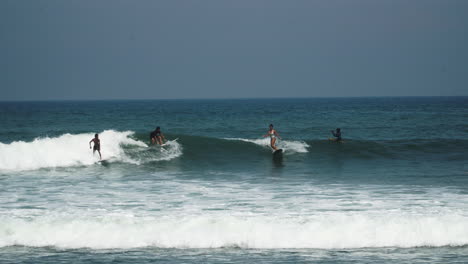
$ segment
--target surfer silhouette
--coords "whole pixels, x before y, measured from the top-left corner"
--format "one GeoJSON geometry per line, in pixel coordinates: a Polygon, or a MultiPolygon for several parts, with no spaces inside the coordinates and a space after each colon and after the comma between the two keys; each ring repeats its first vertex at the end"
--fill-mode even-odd
{"type": "Polygon", "coordinates": [[[341,141],[342,139],[341,135],[341,131],[340,128],[336,128],[336,131],[331,130],[331,132],[335,138],[333,140],[337,142],[341,141]]]}
{"type": "Polygon", "coordinates": [[[90,150],[91,148],[91,142],[94,142],[93,151],[93,156],[95,152],[97,150],[99,154],[100,158],[101,161],[102,158],[100,150],[100,140],[97,133],[96,135],[95,133],[95,137],[89,142],[90,150]]]}
{"type": "Polygon", "coordinates": [[[270,124],[269,127],[269,131],[262,137],[270,137],[270,144],[271,148],[275,150],[275,151],[278,150],[275,144],[277,139],[277,138],[281,138],[277,132],[273,127],[273,124],[270,124]]]}
{"type": "Polygon", "coordinates": [[[154,131],[150,133],[150,137],[151,141],[152,144],[156,144],[163,145],[163,141],[165,140],[163,133],[161,131],[159,125],[154,131]]]}

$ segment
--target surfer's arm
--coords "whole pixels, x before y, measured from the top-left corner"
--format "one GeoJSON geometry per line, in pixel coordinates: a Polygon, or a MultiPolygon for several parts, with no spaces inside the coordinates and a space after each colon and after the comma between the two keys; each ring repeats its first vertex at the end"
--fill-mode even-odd
{"type": "Polygon", "coordinates": [[[93,138],[89,143],[89,147],[91,148],[91,142],[95,141],[94,140],[93,138]]]}
{"type": "Polygon", "coordinates": [[[275,131],[274,133],[276,137],[280,138],[281,139],[280,135],[275,131]]]}

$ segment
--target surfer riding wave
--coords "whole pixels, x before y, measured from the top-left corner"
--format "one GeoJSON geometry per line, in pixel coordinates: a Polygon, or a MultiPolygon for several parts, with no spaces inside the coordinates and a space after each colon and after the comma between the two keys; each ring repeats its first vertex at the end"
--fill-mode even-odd
{"type": "Polygon", "coordinates": [[[271,124],[270,123],[268,132],[262,137],[270,137],[270,146],[274,151],[278,150],[278,149],[275,144],[276,144],[277,137],[278,138],[282,139],[281,138],[277,132],[273,127],[273,124],[271,124]]]}

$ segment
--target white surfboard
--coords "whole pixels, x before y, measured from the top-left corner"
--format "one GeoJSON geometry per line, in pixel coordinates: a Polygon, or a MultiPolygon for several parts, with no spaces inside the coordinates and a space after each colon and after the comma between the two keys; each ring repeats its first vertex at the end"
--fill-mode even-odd
{"type": "Polygon", "coordinates": [[[174,142],[175,142],[179,139],[177,138],[173,140],[169,140],[165,143],[160,146],[165,146],[169,144],[167,143],[174,142]]]}

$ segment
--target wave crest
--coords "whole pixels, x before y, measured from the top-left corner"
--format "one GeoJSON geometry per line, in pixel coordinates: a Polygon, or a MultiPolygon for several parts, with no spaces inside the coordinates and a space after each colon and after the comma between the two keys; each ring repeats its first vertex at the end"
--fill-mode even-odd
{"type": "Polygon", "coordinates": [[[49,246],[64,248],[134,248],[138,247],[181,248],[213,248],[230,247],[255,248],[312,248],[325,249],[338,248],[399,247],[403,248],[427,246],[463,246],[468,244],[468,219],[462,215],[415,216],[403,215],[383,216],[334,214],[310,217],[304,217],[289,219],[281,219],[264,216],[247,217],[223,216],[148,217],[120,216],[112,215],[96,217],[58,216],[41,216],[31,220],[3,217],[0,229],[0,247],[16,245],[40,247],[49,246]]]}
{"type": "MultiPolygon", "coordinates": [[[[84,133],[82,134],[65,134],[58,137],[53,137],[37,138],[31,142],[17,141],[7,144],[0,143],[0,170],[9,171],[36,170],[34,169],[92,165],[98,161],[99,157],[97,153],[93,155],[88,143],[94,136],[94,133],[84,133]]],[[[101,152],[104,159],[110,162],[116,161],[137,164],[152,161],[174,159],[182,154],[182,147],[176,142],[171,142],[165,152],[160,149],[155,153],[148,152],[148,145],[130,137],[135,133],[131,131],[122,132],[111,130],[105,130],[98,135],[101,141],[101,152]]]]}
{"type": "MultiPolygon", "coordinates": [[[[276,144],[278,148],[282,148],[285,153],[287,152],[292,153],[306,153],[309,151],[306,149],[310,146],[306,143],[307,142],[301,141],[277,140],[276,144]]],[[[270,138],[256,139],[232,138],[225,138],[228,140],[234,140],[252,143],[261,146],[270,148],[270,138]]]]}

